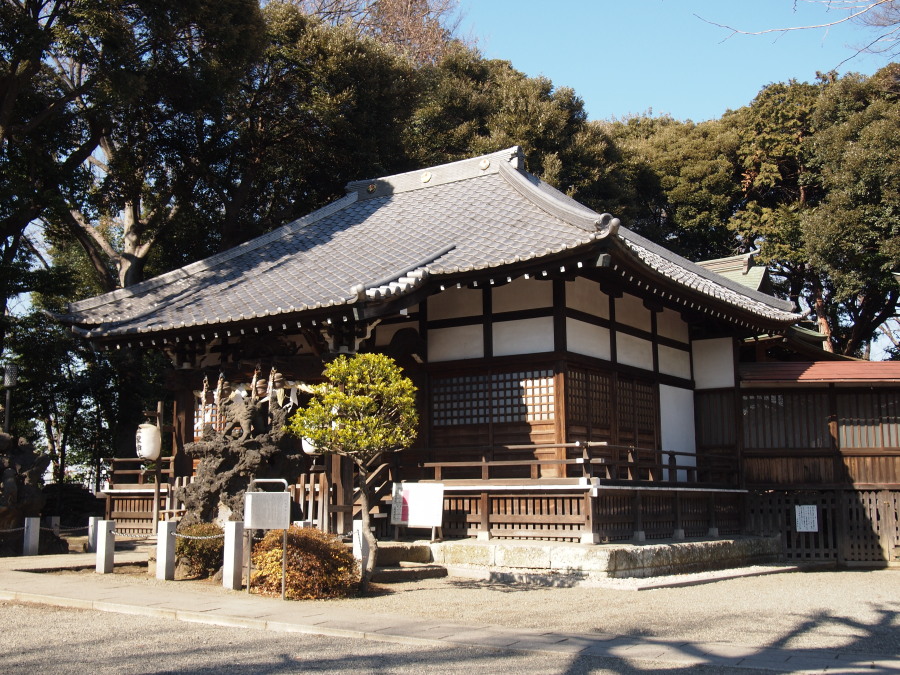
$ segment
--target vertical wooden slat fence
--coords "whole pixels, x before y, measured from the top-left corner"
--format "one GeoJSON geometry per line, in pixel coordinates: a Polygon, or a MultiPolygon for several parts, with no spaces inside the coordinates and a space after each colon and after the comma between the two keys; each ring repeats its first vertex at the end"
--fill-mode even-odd
{"type": "Polygon", "coordinates": [[[879,565],[900,560],[900,525],[897,520],[900,507],[900,490],[849,490],[796,491],[770,491],[750,494],[748,504],[748,528],[751,533],[760,534],[782,533],[783,537],[785,557],[791,561],[832,562],[850,565],[879,565]],[[816,506],[818,532],[798,532],[796,526],[796,507],[803,505],[816,506]]]}

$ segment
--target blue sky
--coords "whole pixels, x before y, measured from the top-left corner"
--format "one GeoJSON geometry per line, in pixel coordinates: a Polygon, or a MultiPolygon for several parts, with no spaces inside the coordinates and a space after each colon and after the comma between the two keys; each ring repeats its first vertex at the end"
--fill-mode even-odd
{"type": "Polygon", "coordinates": [[[811,82],[817,71],[859,72],[869,75],[888,62],[886,58],[865,54],[838,65],[856,52],[856,47],[873,38],[869,30],[854,24],[762,36],[736,35],[728,39],[729,31],[705,22],[696,16],[747,31],[825,23],[843,15],[826,9],[823,2],[781,0],[459,0],[464,17],[460,33],[476,38],[484,57],[510,60],[515,68],[531,76],[545,75],[557,86],[570,86],[584,100],[590,119],[606,119],[641,113],[669,114],[678,119],[707,120],[749,103],[765,84],[793,79],[811,82]]]}

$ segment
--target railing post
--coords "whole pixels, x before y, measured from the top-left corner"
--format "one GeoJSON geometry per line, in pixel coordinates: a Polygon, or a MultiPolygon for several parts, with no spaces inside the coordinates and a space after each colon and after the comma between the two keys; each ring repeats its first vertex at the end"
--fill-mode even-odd
{"type": "Polygon", "coordinates": [[[39,554],[40,518],[36,517],[25,518],[24,527],[23,550],[23,555],[28,556],[35,556],[39,554]]]}
{"type": "Polygon", "coordinates": [[[672,482],[678,482],[678,477],[677,460],[675,454],[672,452],[668,452],[668,480],[672,482]]]}
{"type": "Polygon", "coordinates": [[[54,533],[58,538],[60,535],[60,516],[48,516],[46,519],[47,525],[54,533]]]}
{"type": "Polygon", "coordinates": [[[105,574],[112,573],[114,565],[115,533],[115,521],[109,520],[102,520],[98,522],[97,537],[96,573],[105,574]]]}
{"type": "Polygon", "coordinates": [[[594,515],[594,501],[592,493],[593,489],[585,491],[583,506],[585,513],[585,517],[584,524],[581,536],[581,543],[590,544],[595,544],[599,543],[599,534],[597,531],[597,524],[594,515]]]}
{"type": "Polygon", "coordinates": [[[242,521],[227,521],[225,527],[223,573],[223,587],[232,590],[241,590],[242,586],[243,556],[243,540],[244,526],[242,521]]]}
{"type": "Polygon", "coordinates": [[[174,580],[175,562],[175,550],[176,538],[175,533],[177,522],[173,521],[159,521],[157,531],[157,545],[156,578],[162,580],[174,580]]]}

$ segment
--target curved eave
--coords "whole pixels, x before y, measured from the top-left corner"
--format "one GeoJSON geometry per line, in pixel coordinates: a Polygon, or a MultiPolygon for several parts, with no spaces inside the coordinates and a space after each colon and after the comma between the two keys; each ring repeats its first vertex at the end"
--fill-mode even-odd
{"type": "Polygon", "coordinates": [[[659,295],[661,299],[677,303],[690,310],[704,313],[714,318],[724,320],[744,328],[760,331],[767,330],[781,332],[804,317],[785,308],[788,303],[739,285],[718,275],[712,276],[694,269],[695,265],[685,260],[673,261],[671,256],[664,257],[649,247],[642,245],[645,240],[629,232],[619,232],[608,238],[609,245],[616,261],[611,270],[630,283],[636,283],[643,291],[659,295]],[[678,266],[674,274],[667,271],[673,264],[678,266]]]}

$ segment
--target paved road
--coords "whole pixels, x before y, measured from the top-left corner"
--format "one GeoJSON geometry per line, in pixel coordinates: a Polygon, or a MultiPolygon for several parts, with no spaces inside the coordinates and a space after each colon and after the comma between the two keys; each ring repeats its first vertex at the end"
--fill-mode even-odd
{"type": "MultiPolygon", "coordinates": [[[[10,675],[46,675],[83,673],[118,675],[156,673],[243,673],[266,674],[307,672],[326,673],[367,673],[400,674],[428,672],[473,675],[477,673],[647,673],[685,672],[684,668],[647,660],[630,666],[617,659],[587,656],[525,653],[467,648],[417,646],[303,634],[289,634],[186,623],[154,618],[23,604],[0,603],[0,625],[5,627],[4,649],[0,650],[0,672],[10,675]]],[[[690,670],[697,673],[749,673],[746,669],[699,667],[690,670]]]]}

